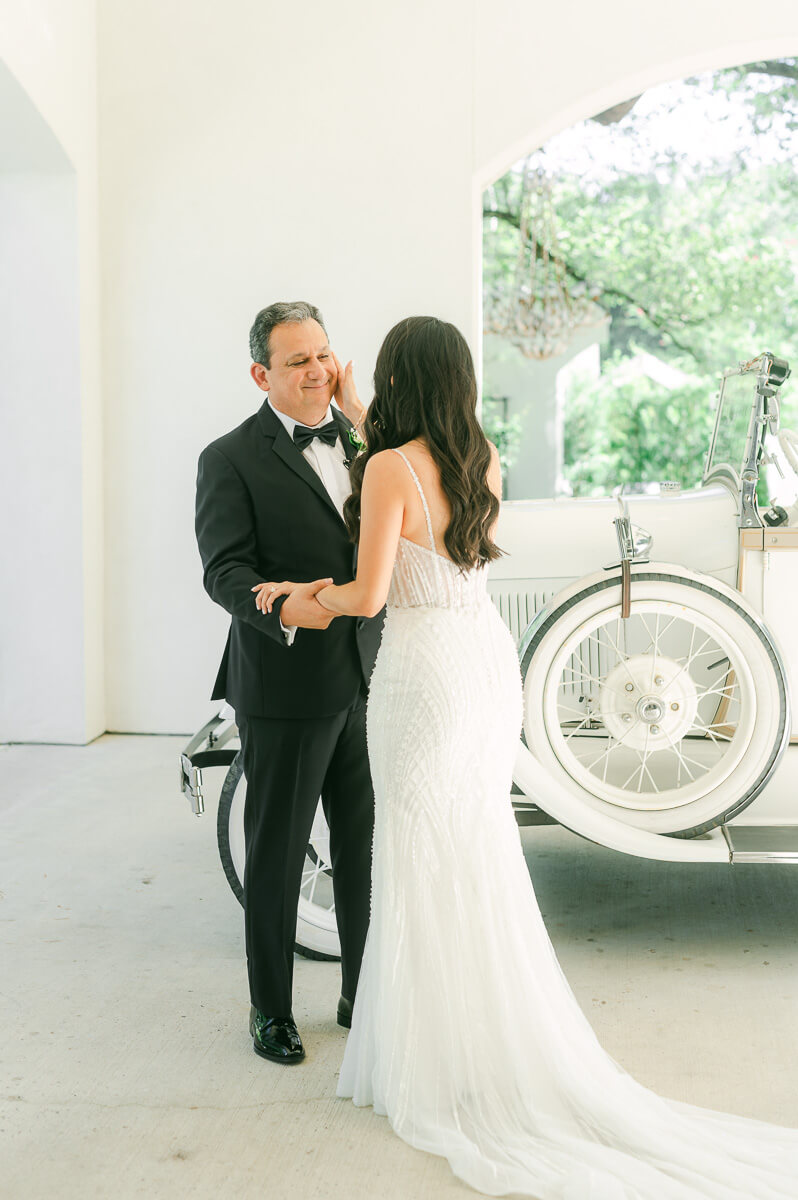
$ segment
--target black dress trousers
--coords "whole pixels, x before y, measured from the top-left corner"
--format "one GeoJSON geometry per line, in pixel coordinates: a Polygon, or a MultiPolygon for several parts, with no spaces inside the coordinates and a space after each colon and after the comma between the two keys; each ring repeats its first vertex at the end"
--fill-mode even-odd
{"type": "Polygon", "coordinates": [[[264,1015],[287,1016],[291,1014],[293,961],[299,892],[307,844],[320,795],[329,827],[335,906],[342,953],[342,995],[354,1001],[370,913],[371,865],[374,813],[374,801],[366,747],[366,694],[364,684],[354,704],[337,714],[312,719],[255,717],[237,713],[247,786],[244,814],[246,849],[244,888],[246,946],[251,1001],[264,1015]]]}

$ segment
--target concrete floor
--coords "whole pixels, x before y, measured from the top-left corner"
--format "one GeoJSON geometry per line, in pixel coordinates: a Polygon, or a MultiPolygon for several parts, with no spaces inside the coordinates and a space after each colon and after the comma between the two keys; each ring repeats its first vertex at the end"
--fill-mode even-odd
{"type": "MultiPolygon", "coordinates": [[[[0,810],[2,814],[2,1073],[0,1193],[5,1200],[148,1197],[339,1200],[472,1197],[443,1161],[411,1149],[392,1134],[386,1120],[334,1097],[345,1034],[333,1021],[340,980],[336,964],[296,960],[295,1013],[309,1054],[304,1065],[285,1069],[256,1058],[246,1032],[248,1009],[240,908],[230,892],[216,855],[214,806],[198,821],[176,789],[180,738],[107,736],[88,747],[0,746],[0,810]]],[[[524,832],[527,857],[545,919],[567,976],[605,1048],[641,1081],[668,1096],[798,1126],[794,1018],[798,989],[798,870],[785,866],[666,865],[621,857],[553,827],[524,832]]]]}

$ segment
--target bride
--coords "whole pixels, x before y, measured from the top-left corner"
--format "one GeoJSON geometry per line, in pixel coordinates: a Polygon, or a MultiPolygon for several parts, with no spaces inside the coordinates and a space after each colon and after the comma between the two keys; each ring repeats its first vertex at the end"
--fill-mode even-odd
{"type": "MultiPolygon", "coordinates": [[[[700,1197],[773,1200],[798,1196],[798,1131],[661,1098],[635,1081],[602,1049],[568,986],[542,922],[508,797],[522,718],[522,684],[514,641],[485,590],[488,563],[502,553],[492,540],[501,491],[498,455],[477,424],[475,372],[467,345],[456,327],[428,316],[403,320],[387,335],[376,362],[374,399],[365,419],[366,451],[355,460],[345,516],[359,553],[356,581],[322,589],[316,598],[334,614],[373,615],[388,601],[383,637],[370,685],[366,729],[376,806],[371,921],[337,1093],[387,1116],[395,1132],[415,1147],[446,1157],[457,1175],[482,1193],[555,1200],[685,1200],[700,1197]]],[[[272,599],[293,586],[285,582],[271,592],[272,599]]]]}

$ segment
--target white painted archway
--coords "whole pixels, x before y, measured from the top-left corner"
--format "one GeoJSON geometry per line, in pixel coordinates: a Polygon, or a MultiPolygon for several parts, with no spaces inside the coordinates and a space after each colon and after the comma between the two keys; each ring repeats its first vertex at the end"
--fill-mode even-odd
{"type": "MultiPolygon", "coordinates": [[[[508,62],[502,83],[505,97],[509,87],[512,100],[505,113],[494,107],[485,123],[483,153],[486,157],[475,171],[472,201],[475,254],[474,294],[474,325],[479,375],[482,379],[485,344],[482,332],[483,191],[518,161],[566,129],[654,87],[693,75],[765,59],[798,56],[798,36],[765,39],[708,45],[700,51],[663,61],[651,62],[646,68],[607,79],[580,95],[571,98],[556,112],[539,113],[537,87],[529,86],[530,72],[513,72],[513,64],[508,62]],[[528,133],[520,132],[524,118],[529,121],[528,133]]],[[[545,465],[551,456],[551,444],[544,438],[539,446],[526,448],[526,459],[509,474],[531,479],[542,473],[548,483],[556,477],[556,463],[545,465]]],[[[534,406],[534,422],[556,421],[548,401],[554,401],[553,375],[546,385],[546,402],[534,406]]],[[[523,360],[509,355],[511,365],[498,368],[499,376],[518,383],[524,372],[523,360]]],[[[548,364],[555,369],[582,349],[586,339],[577,338],[566,354],[548,364]]],[[[533,490],[509,493],[512,498],[549,495],[551,490],[533,490]]],[[[505,45],[505,51],[513,54],[513,47],[505,45]]]]}

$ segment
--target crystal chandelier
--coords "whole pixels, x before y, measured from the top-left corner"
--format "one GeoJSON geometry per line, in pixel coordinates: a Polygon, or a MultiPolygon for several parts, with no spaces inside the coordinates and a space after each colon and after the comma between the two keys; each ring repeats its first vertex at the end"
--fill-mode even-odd
{"type": "Polygon", "coordinates": [[[517,346],[525,356],[535,359],[546,359],[565,352],[577,327],[600,323],[607,315],[595,301],[599,290],[583,282],[569,282],[565,264],[559,250],[551,182],[542,167],[533,168],[528,158],[524,164],[520,210],[520,240],[513,285],[510,292],[485,297],[485,331],[499,334],[517,346]]]}

